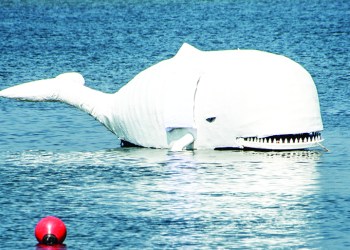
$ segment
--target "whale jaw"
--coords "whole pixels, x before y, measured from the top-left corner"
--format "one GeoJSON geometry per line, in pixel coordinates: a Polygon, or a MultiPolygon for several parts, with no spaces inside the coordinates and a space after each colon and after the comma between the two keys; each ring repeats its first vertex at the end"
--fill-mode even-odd
{"type": "Polygon", "coordinates": [[[237,138],[237,142],[242,149],[247,149],[270,150],[299,150],[304,149],[321,146],[320,144],[323,140],[320,132],[314,132],[310,133],[295,134],[281,135],[277,135],[260,138],[258,137],[241,137],[237,138]]]}

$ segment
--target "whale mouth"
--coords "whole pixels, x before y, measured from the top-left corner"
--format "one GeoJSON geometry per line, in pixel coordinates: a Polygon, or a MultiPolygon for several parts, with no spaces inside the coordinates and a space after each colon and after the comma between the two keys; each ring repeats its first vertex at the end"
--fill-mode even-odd
{"type": "Polygon", "coordinates": [[[320,132],[311,132],[313,133],[290,134],[280,135],[276,135],[265,137],[240,137],[236,139],[241,148],[251,149],[270,150],[295,150],[304,149],[321,146],[323,139],[320,132]]]}

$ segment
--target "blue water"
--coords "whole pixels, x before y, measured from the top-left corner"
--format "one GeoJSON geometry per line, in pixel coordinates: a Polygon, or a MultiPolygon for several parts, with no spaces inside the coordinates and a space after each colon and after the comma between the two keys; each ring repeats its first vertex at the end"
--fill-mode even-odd
{"type": "Polygon", "coordinates": [[[129,81],[133,76],[150,65],[174,55],[184,41],[204,50],[235,49],[258,49],[288,56],[303,65],[313,76],[318,89],[324,126],[325,145],[330,151],[319,150],[295,152],[191,151],[174,153],[163,150],[135,148],[120,148],[117,138],[86,114],[60,103],[37,103],[0,99],[0,249],[36,249],[34,227],[43,216],[52,215],[60,217],[68,227],[67,249],[325,249],[350,249],[350,134],[349,130],[350,116],[349,87],[350,71],[350,0],[283,0],[261,1],[254,0],[210,1],[92,1],[7,0],[0,2],[0,89],[27,81],[53,77],[63,72],[77,71],[83,74],[88,86],[107,92],[114,92],[129,81]]]}

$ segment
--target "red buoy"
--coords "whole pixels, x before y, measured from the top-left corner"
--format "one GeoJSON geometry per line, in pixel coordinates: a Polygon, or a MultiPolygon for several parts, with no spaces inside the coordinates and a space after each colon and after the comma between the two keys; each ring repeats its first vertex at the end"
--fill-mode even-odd
{"type": "Polygon", "coordinates": [[[35,236],[37,239],[39,243],[46,245],[51,245],[62,244],[66,237],[67,232],[66,227],[62,220],[56,217],[52,216],[49,216],[44,218],[39,221],[35,228],[35,236]]]}

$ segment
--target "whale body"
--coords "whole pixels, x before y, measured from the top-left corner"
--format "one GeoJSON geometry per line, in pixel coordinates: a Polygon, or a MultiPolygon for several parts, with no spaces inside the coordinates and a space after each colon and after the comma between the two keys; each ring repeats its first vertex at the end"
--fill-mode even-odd
{"type": "Polygon", "coordinates": [[[284,56],[256,50],[201,51],[185,42],[174,57],[160,62],[142,71],[116,93],[109,94],[94,90],[84,85],[84,79],[78,72],[64,73],[54,78],[25,83],[0,91],[0,97],[12,98],[31,101],[60,101],[76,107],[90,114],[118,137],[123,143],[154,148],[169,148],[173,150],[194,149],[243,148],[278,150],[303,149],[318,146],[322,139],[320,133],[323,129],[318,96],[315,84],[309,73],[299,64],[284,56]]]}

